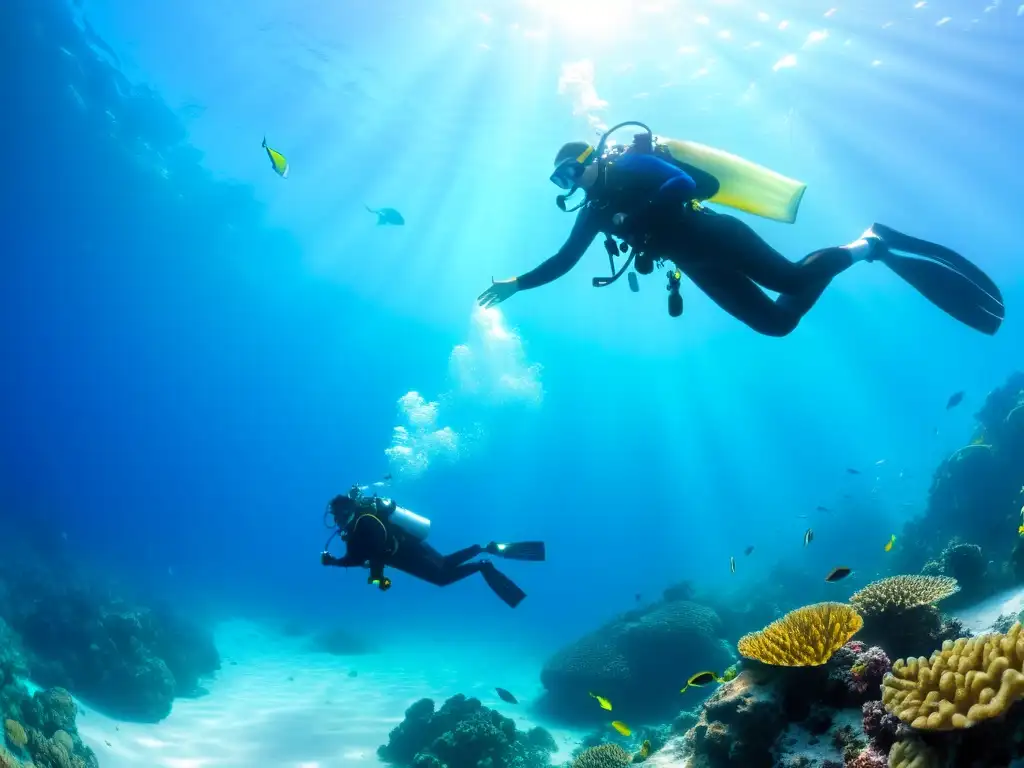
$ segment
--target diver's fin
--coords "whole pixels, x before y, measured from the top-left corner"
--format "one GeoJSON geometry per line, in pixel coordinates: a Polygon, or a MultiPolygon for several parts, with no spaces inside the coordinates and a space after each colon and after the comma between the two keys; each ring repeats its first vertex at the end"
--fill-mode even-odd
{"type": "Polygon", "coordinates": [[[991,302],[982,300],[977,304],[988,308],[1001,319],[1004,317],[1004,306],[1002,294],[998,287],[986,273],[962,255],[946,247],[907,235],[882,224],[874,223],[871,229],[881,240],[890,251],[896,251],[933,260],[946,266],[963,276],[991,298],[991,302]]]}
{"type": "Polygon", "coordinates": [[[888,251],[877,258],[935,305],[957,320],[985,334],[994,335],[1002,323],[1004,310],[1003,305],[969,278],[942,261],[898,255],[888,251]]]}
{"type": "Polygon", "coordinates": [[[540,562],[545,560],[546,551],[544,542],[534,541],[530,542],[524,542],[488,545],[488,551],[505,559],[540,562]]]}
{"type": "Polygon", "coordinates": [[[527,595],[513,582],[489,563],[481,569],[482,575],[490,588],[510,607],[515,608],[527,595]]]}

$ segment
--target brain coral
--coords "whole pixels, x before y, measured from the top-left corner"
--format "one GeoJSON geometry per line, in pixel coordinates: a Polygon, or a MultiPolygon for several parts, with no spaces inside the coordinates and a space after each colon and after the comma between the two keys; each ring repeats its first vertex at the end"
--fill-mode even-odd
{"type": "Polygon", "coordinates": [[[580,754],[571,764],[571,768],[618,768],[632,763],[632,756],[618,745],[614,744],[604,744],[589,748],[580,754]]]}
{"type": "Polygon", "coordinates": [[[888,761],[888,768],[937,768],[940,764],[930,749],[917,739],[905,739],[894,744],[889,754],[888,761]]]}
{"type": "Polygon", "coordinates": [[[889,610],[905,610],[934,603],[946,598],[959,591],[957,580],[945,576],[901,575],[883,579],[869,584],[857,592],[850,598],[850,602],[859,610],[868,615],[880,613],[889,610]]]}
{"type": "Polygon", "coordinates": [[[738,649],[741,655],[774,666],[821,666],[863,626],[863,619],[852,607],[839,603],[820,603],[794,610],[757,632],[746,635],[739,640],[738,649]]]}
{"type": "Polygon", "coordinates": [[[1021,624],[1017,623],[1005,634],[994,634],[945,642],[941,650],[934,652],[930,659],[919,658],[897,661],[883,681],[882,701],[887,710],[912,727],[923,730],[948,730],[968,728],[982,721],[1001,716],[1024,692],[1024,639],[1021,635],[1021,624]]]}

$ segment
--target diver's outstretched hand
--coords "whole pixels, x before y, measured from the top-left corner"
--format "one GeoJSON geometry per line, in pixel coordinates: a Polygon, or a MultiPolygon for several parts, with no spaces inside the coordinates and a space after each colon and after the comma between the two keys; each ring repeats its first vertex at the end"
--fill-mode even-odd
{"type": "Polygon", "coordinates": [[[488,308],[496,305],[506,300],[518,292],[519,288],[517,278],[504,279],[506,280],[494,280],[492,277],[492,286],[486,290],[478,297],[477,301],[480,306],[484,308],[488,308]]]}

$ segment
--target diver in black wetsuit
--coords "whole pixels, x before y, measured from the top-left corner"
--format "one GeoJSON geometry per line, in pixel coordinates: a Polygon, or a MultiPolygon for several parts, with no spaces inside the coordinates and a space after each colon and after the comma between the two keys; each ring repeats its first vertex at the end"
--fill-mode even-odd
{"type": "MultiPolygon", "coordinates": [[[[615,253],[614,235],[633,249],[637,272],[649,274],[655,260],[673,260],[679,271],[670,272],[670,290],[676,291],[677,316],[683,309],[678,293],[679,272],[685,274],[720,307],[756,331],[773,337],[790,334],[836,276],[860,260],[883,262],[938,307],[969,326],[989,335],[996,333],[1005,314],[1000,290],[984,272],[955,251],[875,224],[853,243],[821,249],[791,263],[737,217],[714,212],[700,204],[719,192],[719,180],[704,171],[676,160],[657,146],[649,129],[638,123],[624,123],[645,128],[630,147],[603,151],[608,132],[596,149],[581,141],[564,145],[557,155],[551,181],[569,193],[558,198],[559,207],[565,210],[565,200],[579,189],[585,194],[568,240],[554,256],[520,277],[496,281],[477,298],[483,307],[499,304],[521,290],[539,287],[566,274],[582,257],[597,236],[605,232],[610,253],[615,253]],[[774,301],[763,289],[780,293],[774,301]]],[[[611,282],[596,277],[594,285],[611,282]]]]}
{"type": "Polygon", "coordinates": [[[321,556],[322,566],[363,567],[370,569],[369,582],[385,592],[391,585],[391,580],[383,574],[386,565],[438,586],[446,586],[479,572],[494,592],[511,607],[516,607],[527,595],[487,560],[469,562],[482,553],[513,560],[540,561],[545,560],[545,545],[541,542],[526,542],[503,544],[492,542],[485,546],[475,545],[445,556],[425,542],[430,526],[430,521],[406,509],[397,506],[394,501],[376,496],[365,497],[357,486],[353,486],[348,495],[335,497],[328,506],[327,513],[332,517],[335,532],[328,541],[338,534],[346,544],[346,554],[339,558],[329,554],[326,544],[321,556]]]}

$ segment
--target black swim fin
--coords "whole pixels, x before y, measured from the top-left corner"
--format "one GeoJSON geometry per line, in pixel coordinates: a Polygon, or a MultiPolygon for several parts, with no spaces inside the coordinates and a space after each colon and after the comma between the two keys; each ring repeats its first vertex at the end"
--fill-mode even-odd
{"type": "Polygon", "coordinates": [[[886,248],[881,254],[873,259],[882,262],[934,304],[952,317],[982,333],[994,336],[1006,315],[1001,292],[989,276],[963,256],[945,247],[906,235],[876,222],[871,228],[886,248]]]}
{"type": "Polygon", "coordinates": [[[540,562],[546,560],[546,551],[544,542],[534,541],[502,544],[493,542],[487,546],[487,551],[491,554],[512,560],[540,562]]]}
{"type": "Polygon", "coordinates": [[[515,608],[527,596],[518,586],[488,562],[481,570],[482,575],[490,588],[510,607],[515,608]]]}

